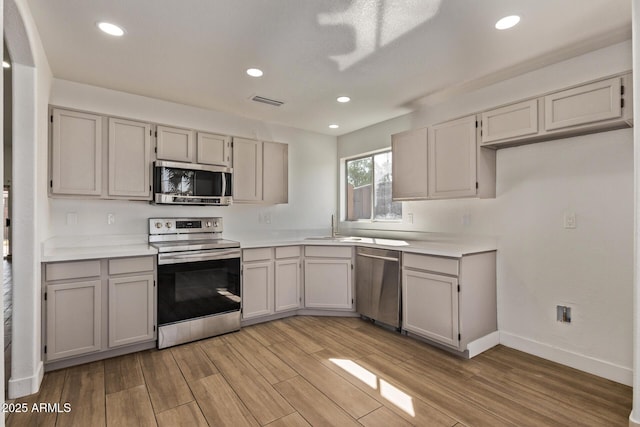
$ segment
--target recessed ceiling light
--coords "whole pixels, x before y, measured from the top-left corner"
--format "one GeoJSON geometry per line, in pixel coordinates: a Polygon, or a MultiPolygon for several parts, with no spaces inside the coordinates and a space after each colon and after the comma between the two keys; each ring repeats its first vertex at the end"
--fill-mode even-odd
{"type": "Polygon", "coordinates": [[[334,129],[340,128],[339,127],[339,125],[335,124],[331,124],[330,123],[329,128],[334,129]]]}
{"type": "Polygon", "coordinates": [[[11,67],[10,63],[9,63],[6,61],[2,61],[2,64],[3,68],[9,68],[11,67]]]}
{"type": "Polygon", "coordinates": [[[263,76],[263,71],[259,69],[255,68],[250,68],[246,70],[246,73],[250,76],[255,77],[259,77],[263,76]]]}
{"type": "Polygon", "coordinates": [[[516,15],[510,15],[512,16],[507,16],[502,18],[496,22],[495,27],[495,28],[499,30],[503,30],[511,28],[519,23],[520,19],[520,17],[516,15]]]}
{"type": "Polygon", "coordinates": [[[341,96],[337,98],[337,102],[342,103],[346,103],[350,101],[351,99],[350,97],[346,96],[341,96]]]}
{"type": "Polygon", "coordinates": [[[108,34],[114,36],[121,36],[124,34],[124,30],[120,27],[114,24],[106,22],[98,22],[97,25],[99,29],[108,34]]]}

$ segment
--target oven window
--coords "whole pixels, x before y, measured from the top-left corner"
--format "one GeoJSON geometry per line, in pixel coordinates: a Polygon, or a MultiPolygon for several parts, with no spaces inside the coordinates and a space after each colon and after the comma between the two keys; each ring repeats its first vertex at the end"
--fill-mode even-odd
{"type": "Polygon", "coordinates": [[[240,262],[239,258],[165,265],[158,265],[158,323],[162,325],[205,316],[240,310],[240,262]]]}

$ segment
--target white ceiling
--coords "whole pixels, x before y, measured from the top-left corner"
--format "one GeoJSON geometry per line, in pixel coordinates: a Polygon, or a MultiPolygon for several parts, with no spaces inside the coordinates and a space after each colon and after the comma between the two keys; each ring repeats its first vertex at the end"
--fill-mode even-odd
{"type": "Polygon", "coordinates": [[[28,0],[55,77],[254,118],[337,136],[409,112],[416,101],[426,96],[446,93],[453,88],[471,88],[479,82],[490,82],[493,75],[502,78],[631,37],[631,0],[181,0],[28,0]],[[94,25],[99,21],[109,21],[124,27],[127,33],[121,39],[104,35],[94,25]],[[513,14],[522,16],[521,24],[509,30],[495,31],[494,24],[500,17],[513,14]],[[283,107],[273,107],[248,100],[253,94],[284,101],[283,107]],[[265,76],[255,79],[244,74],[248,67],[262,68],[265,76]],[[340,105],[334,100],[341,95],[351,96],[352,102],[340,105]],[[327,128],[332,122],[341,125],[337,131],[327,128]]]}

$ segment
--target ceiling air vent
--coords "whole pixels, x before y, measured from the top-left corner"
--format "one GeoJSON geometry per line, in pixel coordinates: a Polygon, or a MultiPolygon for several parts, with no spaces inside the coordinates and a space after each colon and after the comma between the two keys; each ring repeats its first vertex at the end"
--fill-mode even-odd
{"type": "Polygon", "coordinates": [[[259,102],[278,107],[284,104],[284,102],[271,99],[255,95],[250,99],[256,102],[259,102]]]}

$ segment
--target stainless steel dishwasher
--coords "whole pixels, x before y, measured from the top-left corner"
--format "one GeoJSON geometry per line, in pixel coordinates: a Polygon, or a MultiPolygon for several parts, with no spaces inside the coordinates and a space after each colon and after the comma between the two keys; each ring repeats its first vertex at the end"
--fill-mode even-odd
{"type": "Polygon", "coordinates": [[[400,325],[401,292],[400,285],[400,252],[390,250],[361,247],[357,247],[356,252],[356,310],[360,315],[381,323],[395,328],[399,331],[400,325]]]}

